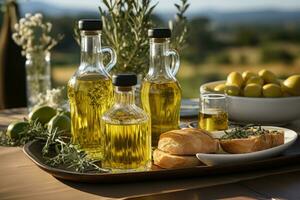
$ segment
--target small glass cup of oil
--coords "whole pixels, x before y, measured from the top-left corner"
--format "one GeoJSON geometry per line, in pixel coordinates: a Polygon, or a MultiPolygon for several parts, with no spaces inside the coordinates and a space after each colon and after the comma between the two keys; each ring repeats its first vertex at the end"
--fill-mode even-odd
{"type": "Polygon", "coordinates": [[[224,130],[228,129],[228,114],[226,96],[222,94],[201,94],[200,99],[200,109],[198,119],[198,127],[205,130],[210,131],[217,131],[224,130]]]}

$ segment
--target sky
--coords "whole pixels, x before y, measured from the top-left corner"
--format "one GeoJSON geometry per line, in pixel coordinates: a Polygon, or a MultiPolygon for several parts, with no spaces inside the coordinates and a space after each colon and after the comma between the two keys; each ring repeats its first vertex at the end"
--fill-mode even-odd
{"type": "MultiPolygon", "coordinates": [[[[206,10],[232,11],[255,10],[269,9],[292,10],[300,10],[300,0],[189,0],[191,5],[189,9],[190,12],[194,12],[206,10]]],[[[83,8],[97,11],[100,4],[101,0],[29,0],[32,1],[36,1],[45,2],[66,8],[83,8]]],[[[160,12],[168,11],[167,12],[175,10],[173,4],[181,0],[151,0],[154,2],[159,2],[158,6],[156,10],[160,12]]]]}

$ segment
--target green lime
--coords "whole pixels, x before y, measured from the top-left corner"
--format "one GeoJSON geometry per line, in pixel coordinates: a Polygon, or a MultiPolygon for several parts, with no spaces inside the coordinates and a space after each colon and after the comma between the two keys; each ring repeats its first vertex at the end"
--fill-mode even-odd
{"type": "Polygon", "coordinates": [[[48,129],[51,130],[53,130],[57,128],[58,131],[62,131],[69,132],[71,127],[71,122],[70,118],[63,114],[60,114],[55,116],[49,121],[48,125],[48,129]]]}
{"type": "Polygon", "coordinates": [[[27,122],[21,121],[23,122],[16,122],[12,123],[8,126],[6,134],[7,134],[8,137],[12,139],[16,139],[20,138],[20,134],[22,134],[26,129],[29,125],[29,123],[27,122]]]}
{"type": "Polygon", "coordinates": [[[39,107],[30,112],[29,117],[30,120],[35,121],[33,120],[38,120],[41,124],[45,124],[49,122],[52,117],[56,115],[57,112],[56,111],[54,108],[47,106],[41,106],[43,107],[39,107]]]}

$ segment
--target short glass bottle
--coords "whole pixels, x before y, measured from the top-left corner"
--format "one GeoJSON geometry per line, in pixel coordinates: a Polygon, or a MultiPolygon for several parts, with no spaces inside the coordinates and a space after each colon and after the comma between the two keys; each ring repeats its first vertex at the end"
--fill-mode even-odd
{"type": "Polygon", "coordinates": [[[151,129],[150,118],[147,113],[137,106],[135,104],[135,86],[137,83],[137,76],[133,74],[121,74],[113,77],[113,83],[115,87],[115,102],[111,109],[108,110],[102,117],[101,124],[101,128],[103,136],[102,145],[104,147],[102,163],[102,167],[110,170],[113,172],[142,171],[150,169],[151,165],[151,129]]]}
{"type": "Polygon", "coordinates": [[[149,71],[142,83],[141,92],[141,100],[143,109],[151,115],[152,137],[152,146],[157,146],[160,134],[171,130],[179,128],[180,120],[181,90],[180,84],[178,82],[175,77],[180,65],[178,53],[174,50],[169,49],[171,33],[171,29],[151,29],[147,32],[150,39],[150,66],[149,71]]]}
{"type": "Polygon", "coordinates": [[[80,20],[78,25],[81,35],[81,62],[79,68],[68,82],[68,95],[70,103],[71,119],[71,125],[72,143],[79,147],[80,149],[85,151],[90,157],[97,160],[102,158],[102,150],[101,141],[102,137],[100,125],[101,117],[104,112],[110,108],[113,102],[113,87],[111,78],[108,73],[115,64],[116,62],[116,56],[114,51],[108,47],[105,48],[101,47],[101,38],[102,22],[99,20],[94,20],[80,20]],[[108,52],[111,56],[111,62],[104,68],[102,54],[108,52]]]}

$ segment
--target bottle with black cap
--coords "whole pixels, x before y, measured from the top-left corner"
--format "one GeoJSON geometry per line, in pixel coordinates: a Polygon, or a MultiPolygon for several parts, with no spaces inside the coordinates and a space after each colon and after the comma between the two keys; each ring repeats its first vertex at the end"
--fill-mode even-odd
{"type": "Polygon", "coordinates": [[[82,20],[78,21],[78,26],[81,36],[81,62],[78,69],[68,83],[68,95],[70,103],[71,119],[71,124],[72,142],[87,153],[91,157],[95,159],[101,159],[102,157],[101,139],[102,137],[100,125],[101,117],[104,112],[111,107],[113,100],[113,87],[111,78],[108,73],[115,64],[116,62],[116,55],[113,49],[106,47],[105,48],[101,47],[101,37],[102,23],[100,20],[92,19],[82,20]],[[111,59],[107,66],[104,66],[102,57],[103,53],[110,53],[111,59]]]}
{"type": "Polygon", "coordinates": [[[146,112],[137,106],[135,104],[135,86],[137,83],[137,76],[134,74],[120,74],[113,77],[115,100],[114,104],[102,117],[101,124],[101,128],[103,135],[103,152],[102,167],[115,172],[142,171],[150,169],[151,165],[151,131],[150,118],[146,112]]]}
{"type": "Polygon", "coordinates": [[[141,95],[142,106],[145,111],[150,114],[151,118],[152,134],[152,146],[157,146],[160,134],[172,130],[179,128],[180,118],[180,112],[181,98],[182,94],[180,85],[175,76],[178,71],[180,65],[179,56],[177,52],[169,47],[171,34],[171,30],[166,28],[159,28],[155,29],[151,29],[147,32],[150,39],[150,62],[149,71],[142,82],[141,95]]]}

